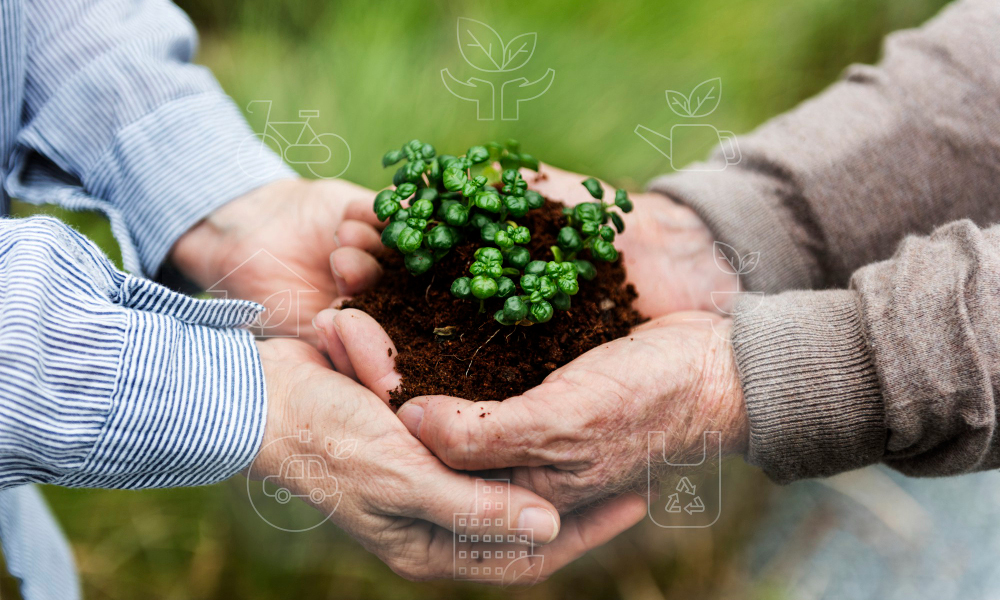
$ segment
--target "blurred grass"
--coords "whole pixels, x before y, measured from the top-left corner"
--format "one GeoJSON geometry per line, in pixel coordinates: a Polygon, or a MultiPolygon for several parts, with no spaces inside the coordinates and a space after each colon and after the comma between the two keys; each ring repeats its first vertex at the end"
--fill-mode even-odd
{"type": "MultiPolygon", "coordinates": [[[[526,150],[551,163],[634,187],[670,168],[666,161],[632,132],[638,122],[663,132],[679,120],[667,108],[664,89],[686,90],[711,77],[723,78],[722,105],[707,121],[721,129],[744,132],[826,87],[849,63],[876,61],[884,34],[925,21],[944,4],[943,0],[637,0],[567,2],[450,2],[364,1],[183,0],[182,4],[203,32],[200,61],[212,68],[225,88],[243,108],[252,100],[273,100],[272,119],[295,120],[299,109],[320,109],[315,131],[337,133],[348,141],[354,157],[345,177],[375,188],[389,183],[378,162],[382,152],[414,137],[433,142],[441,152],[456,152],[485,139],[519,138],[526,150]],[[456,18],[462,16],[488,22],[506,39],[523,32],[538,32],[538,47],[528,65],[516,74],[533,80],[552,67],[557,75],[546,95],[522,105],[520,121],[477,122],[474,105],[449,95],[438,74],[445,67],[462,79],[475,74],[460,56],[455,37],[456,18]]],[[[88,598],[497,598],[506,592],[452,583],[410,584],[398,578],[332,525],[304,534],[285,534],[262,523],[248,503],[244,481],[238,478],[223,485],[194,489],[128,492],[47,488],[46,493],[75,547],[88,598]]],[[[739,548],[750,534],[770,487],[742,464],[726,467],[724,518],[710,530],[661,530],[647,521],[604,548],[585,557],[544,585],[518,594],[525,598],[611,598],[642,599],[708,597],[775,598],[772,587],[747,582],[739,548]]],[[[46,207],[44,211],[64,218],[118,257],[106,223],[98,215],[69,213],[46,207]]],[[[691,148],[679,161],[701,158],[710,148],[691,148]]],[[[14,597],[9,579],[0,581],[0,596],[14,597]]],[[[16,203],[15,215],[39,210],[16,203]]],[[[258,132],[263,124],[258,115],[248,115],[258,132]]]]}

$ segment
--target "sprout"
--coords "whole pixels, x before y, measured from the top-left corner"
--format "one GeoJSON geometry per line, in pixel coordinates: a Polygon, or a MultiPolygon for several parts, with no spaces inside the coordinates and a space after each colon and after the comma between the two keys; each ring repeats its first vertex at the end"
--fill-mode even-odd
{"type": "Polygon", "coordinates": [[[531,230],[516,221],[546,204],[543,196],[528,188],[519,170],[523,168],[538,169],[538,160],[522,151],[516,140],[472,146],[464,156],[438,155],[432,145],[413,139],[397,150],[390,150],[381,159],[384,167],[400,164],[393,177],[394,189],[381,190],[372,205],[378,219],[388,222],[381,235],[383,245],[403,253],[405,266],[414,276],[432,271],[434,264],[464,240],[482,241],[468,269],[470,276],[454,279],[449,290],[457,300],[478,299],[480,312],[486,311],[486,303],[504,302],[492,315],[502,325],[545,323],[553,318],[555,310],[567,311],[580,288],[580,280],[591,281],[598,275],[593,263],[578,256],[587,251],[593,259],[610,262],[619,256],[613,244],[617,234],[624,232],[625,222],[615,208],[626,214],[634,208],[625,190],[616,190],[613,203],[604,203],[604,191],[597,179],[587,179],[582,183],[595,200],[562,210],[566,220],[551,251],[552,260],[534,260],[527,246],[532,240],[531,230]]]}

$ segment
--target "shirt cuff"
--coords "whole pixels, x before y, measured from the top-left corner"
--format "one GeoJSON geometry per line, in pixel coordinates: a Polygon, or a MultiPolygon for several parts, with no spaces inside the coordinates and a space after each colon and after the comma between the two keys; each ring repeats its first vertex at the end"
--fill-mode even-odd
{"type": "Polygon", "coordinates": [[[232,100],[222,92],[209,92],[184,97],[167,103],[118,131],[111,145],[84,178],[84,184],[90,195],[108,200],[123,218],[137,251],[143,272],[154,277],[177,239],[197,223],[221,206],[266,183],[295,176],[294,172],[253,132],[232,100]]]}
{"type": "Polygon", "coordinates": [[[856,291],[825,291],[821,292],[791,292],[763,299],[748,297],[736,304],[732,339],[750,423],[750,440],[747,461],[759,467],[776,482],[787,483],[803,478],[827,476],[879,462],[884,455],[887,438],[884,408],[877,374],[863,329],[856,291]]]}
{"type": "Polygon", "coordinates": [[[815,258],[803,246],[799,236],[795,235],[793,220],[778,199],[790,191],[783,189],[783,183],[764,172],[738,166],[730,166],[724,171],[699,172],[693,171],[664,176],[651,181],[649,191],[662,193],[692,208],[718,239],[732,246],[741,253],[760,252],[758,267],[741,277],[741,282],[750,290],[772,293],[795,289],[814,289],[822,284],[821,270],[815,258]]]}

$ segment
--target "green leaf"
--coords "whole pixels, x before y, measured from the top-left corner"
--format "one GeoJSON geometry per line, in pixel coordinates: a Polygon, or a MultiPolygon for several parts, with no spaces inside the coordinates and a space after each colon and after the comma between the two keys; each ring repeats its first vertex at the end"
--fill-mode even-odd
{"type": "Polygon", "coordinates": [[[452,166],[458,159],[457,157],[450,155],[442,155],[438,157],[439,166],[444,170],[446,170],[452,166]]]}
{"type": "Polygon", "coordinates": [[[614,246],[611,243],[601,239],[595,240],[591,249],[591,252],[594,257],[605,262],[614,262],[618,257],[618,253],[614,246]]]}
{"type": "Polygon", "coordinates": [[[578,282],[575,278],[559,277],[557,280],[557,285],[560,291],[571,296],[579,292],[579,286],[578,282]]]}
{"type": "Polygon", "coordinates": [[[546,261],[539,261],[537,260],[529,262],[525,267],[524,270],[526,274],[540,275],[545,272],[546,265],[546,261]]]}
{"type": "Polygon", "coordinates": [[[513,226],[508,228],[508,232],[516,244],[526,244],[530,242],[531,238],[530,231],[527,227],[519,226],[513,226]]]}
{"type": "Polygon", "coordinates": [[[619,234],[624,232],[625,228],[625,224],[623,218],[619,214],[615,212],[611,212],[610,215],[612,221],[616,229],[619,234]]]}
{"type": "Polygon", "coordinates": [[[409,210],[411,217],[422,219],[428,219],[433,215],[434,209],[434,202],[424,199],[422,200],[417,200],[410,205],[409,210]]]}
{"type": "Polygon", "coordinates": [[[573,263],[576,267],[578,274],[586,280],[593,280],[596,276],[596,269],[592,263],[586,260],[581,259],[573,260],[573,263]]]}
{"type": "Polygon", "coordinates": [[[462,226],[466,225],[469,219],[469,211],[467,207],[456,202],[455,202],[444,211],[444,219],[449,225],[456,226],[462,226]]]}
{"type": "Polygon", "coordinates": [[[574,218],[579,222],[600,222],[602,217],[602,208],[599,204],[587,202],[577,205],[574,209],[574,218]]]}
{"type": "Polygon", "coordinates": [[[496,234],[499,229],[499,227],[496,223],[491,221],[481,228],[480,232],[482,240],[486,242],[493,243],[495,239],[496,234]]]}
{"type": "Polygon", "coordinates": [[[557,236],[557,243],[559,247],[569,252],[577,252],[583,248],[583,241],[578,231],[572,227],[567,226],[560,229],[560,230],[557,236]]]}
{"type": "Polygon", "coordinates": [[[417,186],[414,184],[409,182],[405,182],[397,186],[395,193],[399,200],[404,200],[408,198],[414,194],[417,190],[417,186]]]}
{"type": "Polygon", "coordinates": [[[496,232],[494,238],[494,242],[499,248],[503,249],[507,249],[511,248],[514,244],[514,242],[510,235],[504,230],[500,230],[496,232]]]}
{"type": "Polygon", "coordinates": [[[404,158],[404,153],[400,150],[390,150],[384,155],[382,159],[382,163],[383,167],[387,167],[393,165],[397,163],[404,158]]]}
{"type": "Polygon", "coordinates": [[[425,219],[410,217],[405,222],[408,226],[418,231],[422,232],[426,229],[427,225],[427,220],[425,219]]]}
{"type": "Polygon", "coordinates": [[[403,254],[410,254],[419,248],[423,240],[423,233],[408,226],[401,230],[397,238],[397,247],[403,254]]]}
{"type": "Polygon", "coordinates": [[[580,227],[583,234],[589,237],[595,235],[599,232],[600,224],[595,221],[584,221],[580,227]]]}
{"type": "Polygon", "coordinates": [[[467,277],[460,277],[453,282],[450,289],[451,294],[457,298],[462,299],[467,299],[471,294],[471,290],[470,279],[467,277]]]}
{"type": "Polygon", "coordinates": [[[421,148],[421,154],[424,158],[429,159],[434,157],[436,153],[435,149],[430,143],[424,143],[421,148]]]}
{"type": "Polygon", "coordinates": [[[485,162],[489,159],[489,150],[483,146],[472,146],[467,152],[466,156],[473,164],[477,164],[485,162]]]}
{"type": "Polygon", "coordinates": [[[627,191],[623,189],[616,190],[615,201],[615,205],[624,212],[629,214],[633,209],[633,202],[629,199],[627,191]]]}
{"type": "Polygon", "coordinates": [[[615,238],[615,231],[611,228],[606,226],[602,226],[599,231],[601,238],[605,241],[609,242],[613,242],[615,238]]]}
{"type": "Polygon", "coordinates": [[[499,309],[494,314],[494,319],[500,324],[506,326],[510,326],[516,324],[516,321],[511,321],[506,319],[505,314],[503,309],[499,309]]]}
{"type": "Polygon", "coordinates": [[[576,265],[572,262],[564,262],[560,264],[560,271],[559,275],[562,277],[568,277],[576,280],[578,272],[576,265]]]}
{"type": "Polygon", "coordinates": [[[473,257],[478,261],[481,261],[485,263],[501,263],[503,259],[503,255],[498,249],[490,247],[483,247],[476,250],[473,257]]]}
{"type": "Polygon", "coordinates": [[[444,172],[442,181],[445,188],[451,191],[460,191],[465,186],[469,179],[463,169],[452,166],[447,168],[444,172]]]}
{"type": "Polygon", "coordinates": [[[540,276],[537,289],[541,294],[543,298],[548,299],[555,295],[559,291],[555,282],[549,276],[540,276]]]}
{"type": "Polygon", "coordinates": [[[504,276],[497,278],[498,289],[497,296],[501,298],[507,298],[516,292],[516,286],[510,278],[504,276]]]}
{"type": "Polygon", "coordinates": [[[397,239],[401,231],[408,226],[402,221],[393,221],[384,229],[381,235],[381,241],[383,245],[389,248],[396,248],[397,239]]]}
{"type": "Polygon", "coordinates": [[[515,322],[522,320],[527,316],[528,311],[528,307],[520,297],[516,296],[513,296],[506,299],[502,310],[504,318],[508,321],[515,322]]]}
{"type": "Polygon", "coordinates": [[[398,201],[390,198],[382,201],[383,202],[376,207],[376,215],[379,221],[384,221],[398,211],[401,207],[398,201]]]}
{"type": "Polygon", "coordinates": [[[390,199],[395,199],[395,190],[391,189],[386,189],[377,193],[374,200],[373,205],[373,209],[376,209],[380,202],[390,199]]]}
{"type": "Polygon", "coordinates": [[[470,284],[472,293],[477,299],[486,299],[496,295],[499,286],[495,280],[483,275],[479,275],[474,277],[473,277],[470,284]]]}
{"type": "Polygon", "coordinates": [[[405,165],[396,170],[394,174],[392,184],[398,186],[408,181],[408,177],[406,167],[405,165]]]}
{"type": "Polygon", "coordinates": [[[530,252],[525,248],[519,246],[515,246],[508,251],[505,256],[506,262],[517,269],[523,269],[527,265],[530,260],[530,252]]]}
{"type": "Polygon", "coordinates": [[[591,196],[598,200],[602,199],[604,194],[603,189],[599,182],[594,178],[588,178],[581,183],[587,190],[591,196]]]}
{"type": "Polygon", "coordinates": [[[433,258],[430,252],[423,248],[419,248],[412,253],[405,256],[404,261],[405,266],[412,275],[420,275],[428,271],[434,263],[433,258]]]}
{"type": "Polygon", "coordinates": [[[521,153],[519,156],[520,160],[521,167],[530,169],[537,172],[539,171],[539,161],[530,154],[521,153]]]}
{"type": "Polygon", "coordinates": [[[525,292],[531,293],[537,290],[540,279],[538,275],[532,274],[525,274],[520,279],[520,286],[525,292]]]}
{"type": "Polygon", "coordinates": [[[525,216],[530,209],[530,207],[525,197],[521,196],[505,196],[503,202],[511,217],[518,218],[525,216]]]}
{"type": "Polygon", "coordinates": [[[418,190],[416,197],[417,200],[425,200],[433,202],[437,200],[439,195],[438,190],[432,187],[425,187],[418,190]]]}
{"type": "Polygon", "coordinates": [[[565,311],[571,309],[571,299],[569,295],[563,292],[559,292],[553,297],[551,301],[553,305],[556,309],[565,311]]]}
{"type": "Polygon", "coordinates": [[[409,210],[405,208],[401,208],[401,209],[397,211],[391,216],[390,220],[394,222],[399,221],[406,222],[410,217],[409,210]]]}
{"type": "Polygon", "coordinates": [[[447,225],[440,224],[429,231],[426,237],[427,244],[430,248],[438,250],[446,250],[451,248],[458,242],[459,234],[457,230],[447,225]]]}
{"type": "Polygon", "coordinates": [[[477,193],[476,194],[474,202],[476,206],[486,211],[494,213],[499,213],[503,206],[500,196],[493,192],[484,190],[477,193]]]}
{"type": "Polygon", "coordinates": [[[464,197],[470,198],[474,197],[480,190],[480,186],[477,186],[473,181],[467,181],[461,190],[464,197]]]}
{"type": "Polygon", "coordinates": [[[530,209],[536,209],[541,208],[544,204],[544,197],[537,192],[532,190],[527,190],[523,195],[527,201],[530,209]]]}
{"type": "Polygon", "coordinates": [[[533,302],[529,310],[529,318],[536,323],[545,323],[552,319],[554,311],[552,306],[549,302],[542,300],[537,302],[533,302]]]}
{"type": "Polygon", "coordinates": [[[488,224],[494,222],[492,218],[480,212],[477,212],[471,216],[470,221],[471,226],[478,229],[482,229],[484,227],[488,224]]]}
{"type": "Polygon", "coordinates": [[[520,144],[518,140],[512,138],[508,138],[504,143],[504,147],[509,151],[514,153],[518,152],[520,148],[520,144]]]}

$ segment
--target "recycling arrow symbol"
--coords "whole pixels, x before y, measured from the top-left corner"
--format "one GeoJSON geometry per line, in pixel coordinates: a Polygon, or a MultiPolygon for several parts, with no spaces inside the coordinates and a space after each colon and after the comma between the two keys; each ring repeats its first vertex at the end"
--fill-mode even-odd
{"type": "Polygon", "coordinates": [[[678,513],[682,511],[681,503],[678,494],[674,493],[669,496],[665,509],[667,512],[674,513],[678,513]]]}
{"type": "Polygon", "coordinates": [[[698,513],[704,512],[705,507],[700,497],[696,496],[688,505],[684,507],[684,511],[689,514],[698,513]]]}

